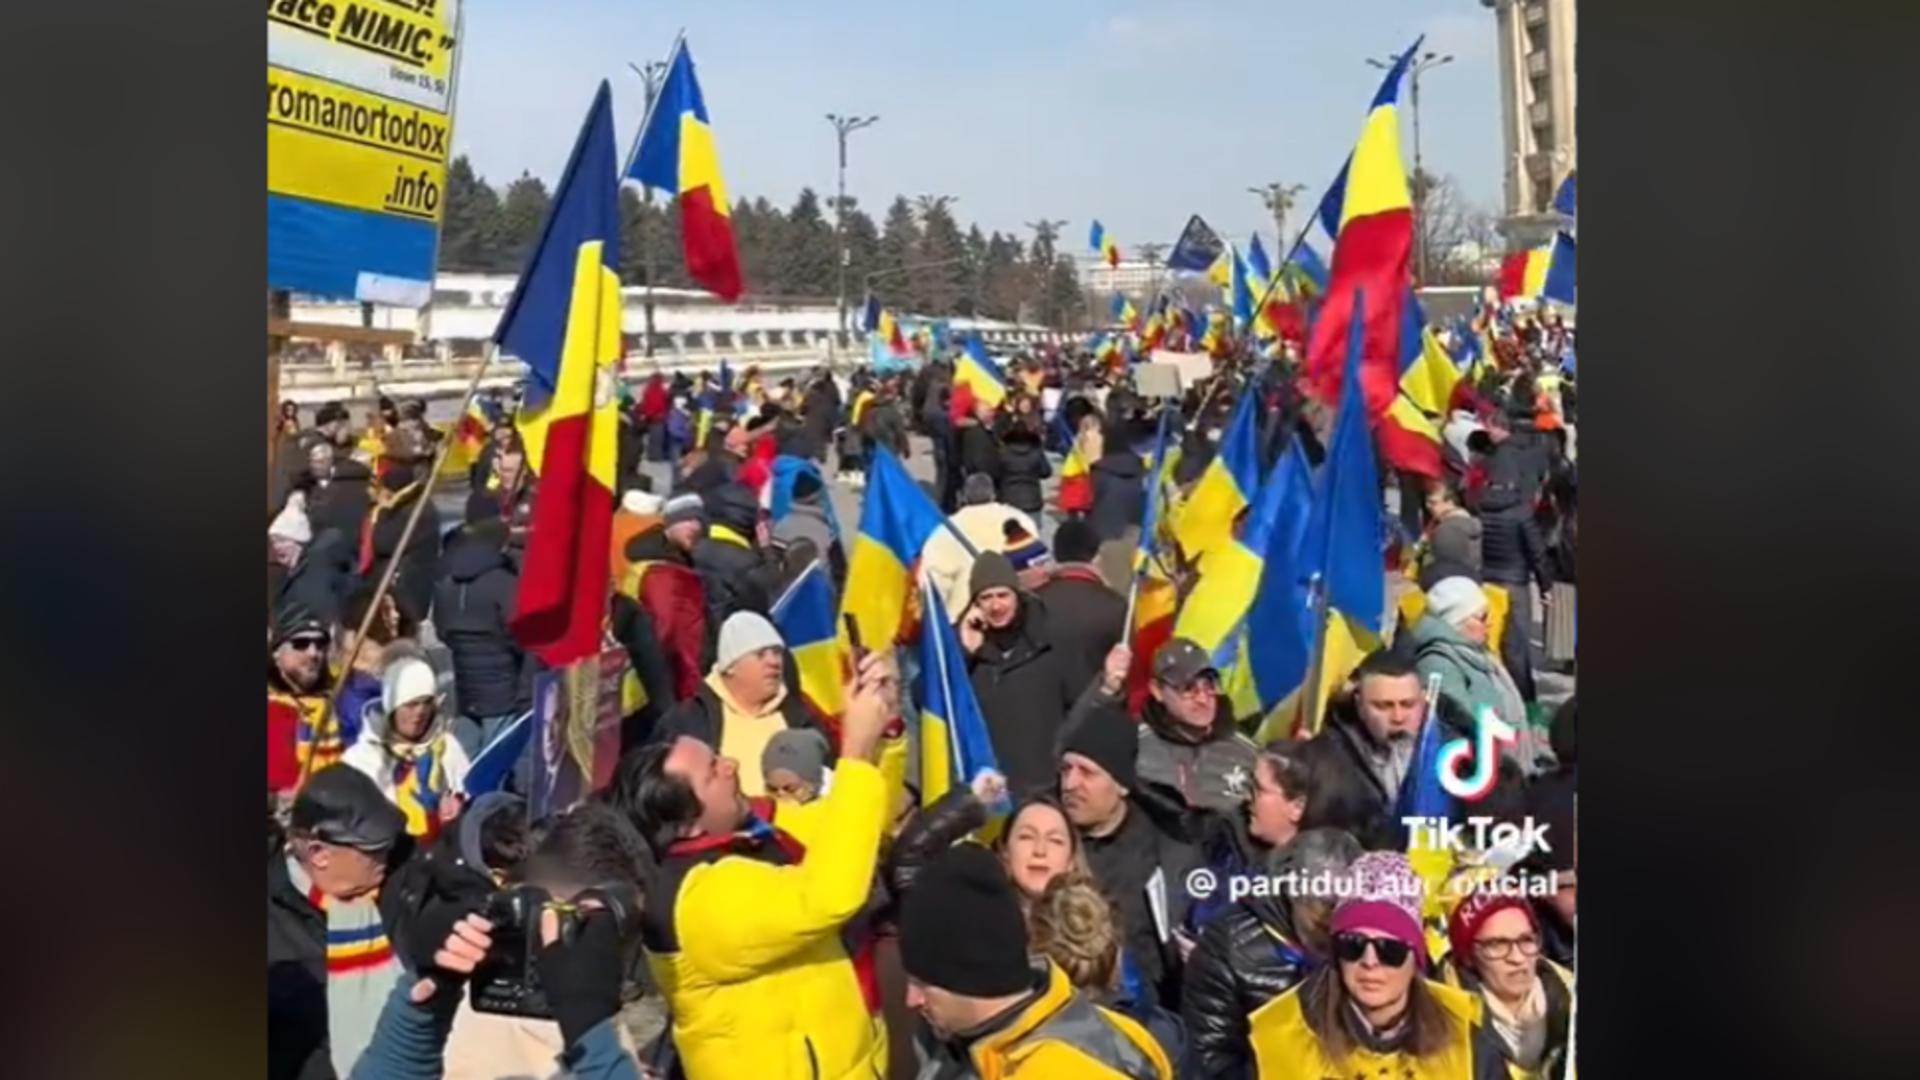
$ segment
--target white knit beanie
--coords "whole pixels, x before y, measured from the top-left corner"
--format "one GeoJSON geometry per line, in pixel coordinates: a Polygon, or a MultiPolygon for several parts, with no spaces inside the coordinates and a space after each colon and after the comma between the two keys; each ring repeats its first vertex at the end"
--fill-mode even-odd
{"type": "Polygon", "coordinates": [[[382,707],[389,716],[403,704],[423,698],[440,699],[437,679],[432,668],[426,661],[412,657],[403,657],[388,663],[382,674],[382,707]]]}
{"type": "Polygon", "coordinates": [[[1490,608],[1483,590],[1478,583],[1465,576],[1452,576],[1440,580],[1427,590],[1427,611],[1436,618],[1456,628],[1476,615],[1485,614],[1490,608]]]}
{"type": "Polygon", "coordinates": [[[296,491],[289,495],[285,507],[271,522],[268,533],[270,537],[288,540],[302,544],[310,543],[312,539],[311,526],[305,510],[305,493],[296,491]]]}
{"type": "Polygon", "coordinates": [[[741,611],[729,616],[722,625],[717,641],[714,670],[723,674],[740,658],[768,647],[784,647],[784,643],[776,628],[764,616],[748,611],[741,611]]]}
{"type": "Polygon", "coordinates": [[[660,514],[665,504],[665,498],[635,488],[624,493],[621,500],[621,508],[628,513],[638,516],[650,516],[660,514]]]}

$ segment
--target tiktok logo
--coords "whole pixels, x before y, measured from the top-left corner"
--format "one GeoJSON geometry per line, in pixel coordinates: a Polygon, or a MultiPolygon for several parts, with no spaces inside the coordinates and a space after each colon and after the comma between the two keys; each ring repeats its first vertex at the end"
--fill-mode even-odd
{"type": "Polygon", "coordinates": [[[1517,740],[1517,729],[1499,718],[1491,707],[1483,706],[1476,711],[1473,738],[1455,738],[1443,745],[1436,761],[1438,780],[1443,790],[1455,798],[1469,802],[1479,801],[1490,792],[1497,777],[1497,764],[1500,751],[1517,740]]]}

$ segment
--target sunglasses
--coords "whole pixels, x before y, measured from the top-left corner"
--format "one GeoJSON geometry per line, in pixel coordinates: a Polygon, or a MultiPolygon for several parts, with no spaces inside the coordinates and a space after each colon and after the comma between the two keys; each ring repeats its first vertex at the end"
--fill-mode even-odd
{"type": "Polygon", "coordinates": [[[289,638],[286,644],[296,651],[321,651],[327,648],[330,640],[325,636],[316,637],[309,636],[289,638]]]}
{"type": "Polygon", "coordinates": [[[1380,938],[1354,933],[1342,933],[1334,937],[1334,951],[1340,961],[1348,963],[1359,963],[1371,947],[1379,964],[1386,967],[1395,968],[1405,965],[1412,952],[1411,946],[1394,939],[1380,938]]]}

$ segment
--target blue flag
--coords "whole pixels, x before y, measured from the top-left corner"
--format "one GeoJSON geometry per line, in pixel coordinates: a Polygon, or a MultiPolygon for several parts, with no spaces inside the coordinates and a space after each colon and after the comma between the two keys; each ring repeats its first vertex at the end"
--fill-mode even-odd
{"type": "Polygon", "coordinates": [[[921,586],[922,620],[919,672],[914,684],[914,697],[920,707],[921,739],[921,806],[931,805],[956,784],[969,785],[983,770],[998,770],[994,749],[968,675],[965,657],[937,589],[921,586]]]}
{"type": "Polygon", "coordinates": [[[1226,247],[1216,232],[1197,214],[1191,217],[1167,259],[1166,265],[1169,270],[1205,273],[1217,260],[1226,247]]]}

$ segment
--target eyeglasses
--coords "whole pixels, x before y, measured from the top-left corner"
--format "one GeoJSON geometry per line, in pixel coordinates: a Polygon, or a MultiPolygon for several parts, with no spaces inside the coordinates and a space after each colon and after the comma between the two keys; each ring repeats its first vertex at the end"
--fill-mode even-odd
{"type": "Polygon", "coordinates": [[[308,636],[290,638],[285,644],[296,651],[322,651],[328,647],[329,639],[324,636],[315,637],[308,636]]]}
{"type": "Polygon", "coordinates": [[[1352,933],[1341,933],[1334,937],[1335,954],[1340,961],[1348,963],[1359,963],[1371,947],[1380,965],[1393,968],[1405,965],[1413,950],[1406,944],[1397,940],[1352,933]]]}
{"type": "Polygon", "coordinates": [[[1183,686],[1167,684],[1173,692],[1185,696],[1218,695],[1218,681],[1213,675],[1201,675],[1183,686]]]}
{"type": "Polygon", "coordinates": [[[1529,934],[1514,938],[1490,938],[1477,940],[1474,944],[1475,953],[1484,959],[1499,960],[1508,958],[1514,948],[1518,946],[1521,956],[1530,958],[1538,955],[1541,945],[1537,936],[1529,934]]]}

